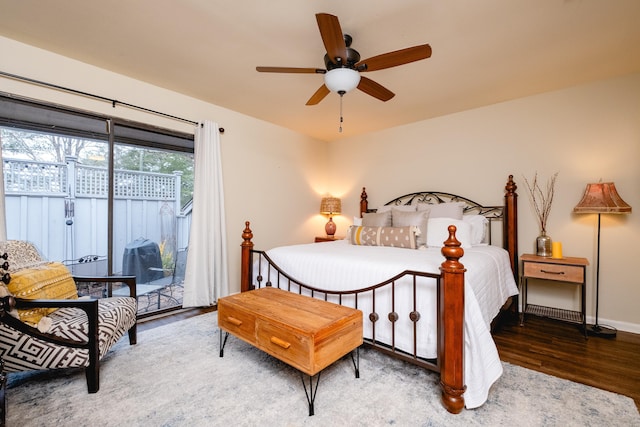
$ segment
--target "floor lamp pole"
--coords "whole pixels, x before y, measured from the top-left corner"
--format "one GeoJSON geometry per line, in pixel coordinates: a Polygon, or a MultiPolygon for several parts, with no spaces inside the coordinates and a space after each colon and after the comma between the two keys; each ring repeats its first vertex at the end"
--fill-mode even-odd
{"type": "Polygon", "coordinates": [[[599,288],[600,266],[600,243],[601,221],[601,214],[598,212],[597,245],[596,276],[596,300],[595,323],[594,325],[587,325],[587,331],[590,335],[594,335],[608,337],[615,337],[617,332],[615,328],[599,325],[598,321],[599,303],[599,288]]]}

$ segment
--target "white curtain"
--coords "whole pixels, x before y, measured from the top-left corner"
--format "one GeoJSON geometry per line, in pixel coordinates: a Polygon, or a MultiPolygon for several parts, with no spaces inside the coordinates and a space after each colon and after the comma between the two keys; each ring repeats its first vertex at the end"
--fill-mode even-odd
{"type": "Polygon", "coordinates": [[[204,121],[195,128],[194,147],[195,168],[193,206],[187,262],[184,285],[183,307],[194,307],[209,306],[215,304],[218,298],[228,295],[229,291],[227,261],[226,228],[224,210],[224,198],[221,162],[220,136],[218,124],[211,121],[204,121]]]}
{"type": "Polygon", "coordinates": [[[2,148],[0,143],[0,241],[7,241],[6,226],[6,211],[5,204],[4,181],[4,172],[3,167],[4,163],[2,160],[2,148]]]}

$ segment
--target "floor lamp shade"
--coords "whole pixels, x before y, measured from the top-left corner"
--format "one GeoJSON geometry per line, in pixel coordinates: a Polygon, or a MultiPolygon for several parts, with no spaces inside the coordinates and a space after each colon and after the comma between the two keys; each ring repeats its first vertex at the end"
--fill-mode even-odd
{"type": "Polygon", "coordinates": [[[604,213],[618,214],[631,213],[632,209],[619,195],[613,182],[599,183],[587,184],[582,200],[578,203],[574,209],[574,213],[595,213],[599,214],[604,213]]]}
{"type": "Polygon", "coordinates": [[[613,337],[617,334],[615,328],[600,325],[598,321],[599,297],[600,243],[600,238],[601,214],[626,214],[631,213],[632,209],[619,195],[613,182],[609,182],[603,183],[597,183],[587,184],[584,194],[581,200],[574,208],[574,213],[585,213],[598,214],[597,245],[596,282],[596,302],[595,325],[588,325],[588,332],[593,335],[613,337]]]}
{"type": "Polygon", "coordinates": [[[341,213],[341,199],[334,197],[326,197],[321,200],[320,213],[324,215],[329,215],[329,220],[325,227],[325,231],[328,236],[334,236],[336,231],[336,226],[332,219],[332,216],[341,213]]]}

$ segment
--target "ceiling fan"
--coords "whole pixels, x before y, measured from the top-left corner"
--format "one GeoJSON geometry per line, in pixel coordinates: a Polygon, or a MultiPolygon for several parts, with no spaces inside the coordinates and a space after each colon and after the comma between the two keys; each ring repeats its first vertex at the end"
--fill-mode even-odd
{"type": "Polygon", "coordinates": [[[324,74],[324,83],[311,97],[305,105],[316,105],[326,97],[330,91],[338,93],[341,97],[346,93],[356,88],[382,101],[387,101],[394,97],[394,93],[369,78],[360,75],[360,73],[385,69],[429,58],[432,52],[431,48],[428,44],[420,45],[382,54],[360,61],[360,55],[355,49],[351,48],[352,37],[347,34],[343,34],[338,18],[334,15],[323,13],[317,13],[316,18],[320,32],[326,51],[324,58],[326,69],[312,68],[278,67],[256,67],[257,72],[286,73],[303,73],[324,74]]]}

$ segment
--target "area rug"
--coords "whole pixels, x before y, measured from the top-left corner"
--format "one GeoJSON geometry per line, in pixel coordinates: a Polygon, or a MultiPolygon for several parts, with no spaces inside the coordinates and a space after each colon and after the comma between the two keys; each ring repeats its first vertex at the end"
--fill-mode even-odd
{"type": "Polygon", "coordinates": [[[322,372],[317,392],[314,416],[309,416],[306,397],[298,371],[233,337],[228,338],[223,359],[219,357],[219,332],[216,325],[217,313],[213,312],[170,324],[140,333],[137,346],[129,346],[127,339],[122,339],[102,361],[100,392],[88,395],[83,371],[21,373],[9,375],[7,426],[354,426],[507,426],[640,426],[640,416],[633,399],[505,363],[504,374],[492,388],[487,403],[480,408],[453,415],[445,411],[439,401],[438,378],[436,374],[389,358],[374,351],[364,349],[360,351],[360,379],[355,379],[352,360],[346,356],[322,372]]]}

